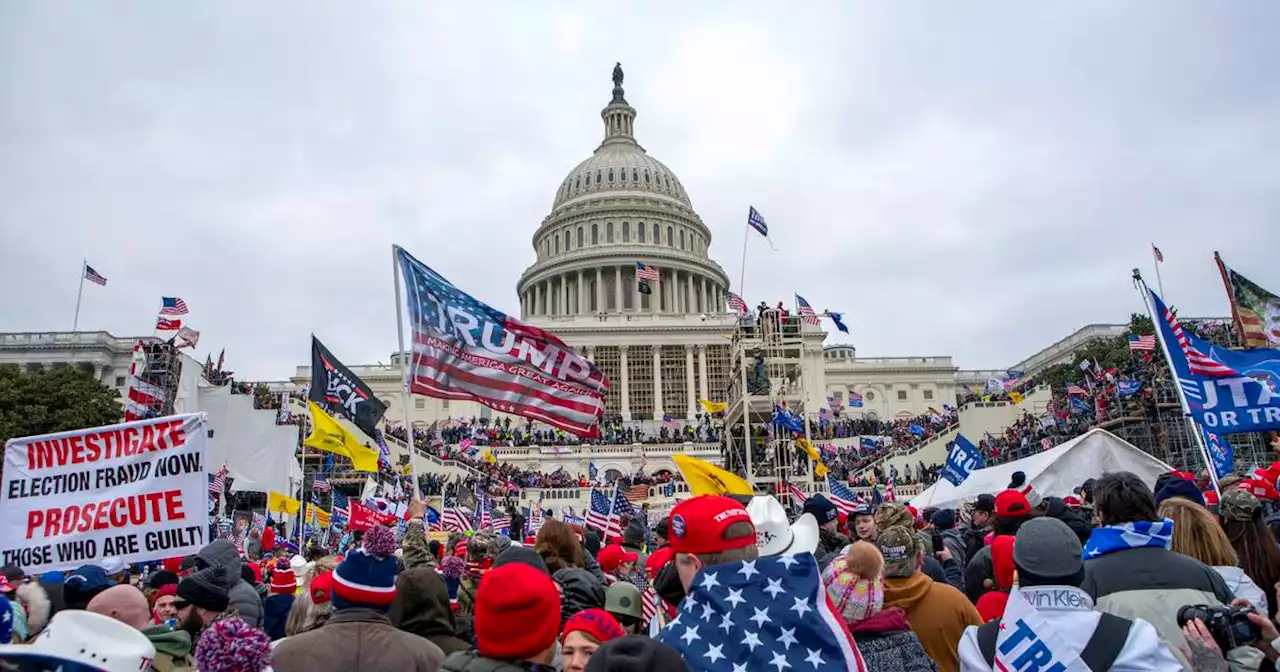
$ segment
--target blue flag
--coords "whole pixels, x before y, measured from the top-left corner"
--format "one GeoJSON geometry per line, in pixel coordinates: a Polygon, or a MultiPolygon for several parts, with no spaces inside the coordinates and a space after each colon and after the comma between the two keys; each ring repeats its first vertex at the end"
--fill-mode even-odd
{"type": "Polygon", "coordinates": [[[1173,368],[1193,419],[1207,429],[1219,434],[1266,431],[1280,429],[1280,350],[1258,349],[1235,351],[1203,341],[1182,328],[1174,314],[1155,292],[1151,291],[1155,312],[1155,322],[1173,363],[1173,368]]]}
{"type": "Polygon", "coordinates": [[[1232,446],[1227,442],[1226,438],[1211,431],[1203,425],[1199,425],[1215,471],[1216,478],[1221,479],[1234,471],[1234,451],[1232,446]]]}
{"type": "Polygon", "coordinates": [[[1085,401],[1074,396],[1069,398],[1070,409],[1072,413],[1080,414],[1092,412],[1092,407],[1085,401]]]}
{"type": "Polygon", "coordinates": [[[847,334],[849,331],[848,327],[842,322],[842,314],[828,311],[827,315],[833,322],[840,331],[847,334]]]}
{"type": "Polygon", "coordinates": [[[946,462],[941,472],[941,477],[957,486],[964,482],[974,470],[985,468],[985,460],[977,447],[961,434],[957,434],[956,439],[952,442],[950,452],[946,462]]]}
{"type": "Polygon", "coordinates": [[[594,463],[595,462],[590,462],[588,475],[590,480],[594,482],[597,479],[598,469],[594,463]]]}
{"type": "Polygon", "coordinates": [[[1117,383],[1117,395],[1122,398],[1131,396],[1142,390],[1142,382],[1135,380],[1122,380],[1117,383]]]}
{"type": "Polygon", "coordinates": [[[912,422],[909,426],[909,432],[915,435],[922,436],[926,434],[926,430],[921,426],[912,422]]]}
{"type": "Polygon", "coordinates": [[[792,414],[780,406],[775,406],[775,410],[773,416],[773,424],[783,427],[794,433],[804,433],[804,428],[803,420],[799,417],[792,414]]]}
{"type": "Polygon", "coordinates": [[[860,440],[860,448],[864,451],[873,451],[879,449],[880,445],[879,441],[875,438],[869,437],[862,437],[860,440]]]}

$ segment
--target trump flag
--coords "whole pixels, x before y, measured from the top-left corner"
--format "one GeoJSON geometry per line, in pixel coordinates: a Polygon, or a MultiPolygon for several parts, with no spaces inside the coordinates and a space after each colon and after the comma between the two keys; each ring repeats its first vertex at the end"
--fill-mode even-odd
{"type": "Polygon", "coordinates": [[[477,401],[496,410],[538,420],[582,437],[598,437],[609,381],[599,368],[551,333],[522,322],[471,297],[398,246],[394,249],[404,281],[413,342],[408,385],[413,393],[439,398],[477,401]]]}

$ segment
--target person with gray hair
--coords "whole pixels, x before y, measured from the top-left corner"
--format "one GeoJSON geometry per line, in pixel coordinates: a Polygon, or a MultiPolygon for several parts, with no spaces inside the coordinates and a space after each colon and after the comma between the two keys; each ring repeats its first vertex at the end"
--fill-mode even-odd
{"type": "Polygon", "coordinates": [[[1130,619],[1095,611],[1093,600],[1079,587],[1086,577],[1079,538],[1064,522],[1049,516],[1028,520],[1018,529],[1013,546],[1013,560],[1018,586],[1010,596],[1003,618],[966,629],[959,646],[962,670],[992,670],[997,653],[996,645],[1001,632],[1016,627],[1006,640],[999,654],[1002,660],[1012,661],[1038,646],[1069,669],[1079,660],[1093,670],[1160,670],[1179,669],[1181,663],[1161,640],[1154,627],[1140,618],[1130,619]]]}

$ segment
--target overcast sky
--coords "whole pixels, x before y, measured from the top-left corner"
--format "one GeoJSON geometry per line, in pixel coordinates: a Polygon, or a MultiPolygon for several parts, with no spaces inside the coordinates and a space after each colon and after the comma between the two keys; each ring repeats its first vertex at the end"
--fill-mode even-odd
{"type": "Polygon", "coordinates": [[[598,145],[614,61],[622,61],[640,143],[677,173],[714,237],[710,253],[737,283],[746,206],[753,203],[770,222],[778,252],[753,239],[744,294],[750,303],[804,294],[817,308],[844,311],[860,356],[953,355],[960,368],[1006,367],[1090,322],[1121,322],[1142,305],[1128,278],[1135,265],[1152,276],[1151,241],[1162,247],[1167,297],[1188,316],[1228,314],[1212,251],[1266,287],[1280,288],[1280,39],[1280,2],[812,2],[808,11],[775,2],[510,3],[362,2],[32,2],[0,4],[0,331],[51,331],[71,328],[82,257],[110,280],[107,288],[86,284],[80,326],[125,335],[149,334],[160,295],[182,296],[193,310],[186,320],[203,334],[199,356],[226,346],[228,365],[248,379],[283,379],[307,361],[312,330],[348,364],[386,361],[395,344],[389,245],[399,243],[475,297],[515,314],[517,277],[534,259],[530,240],[565,174],[598,145]]]}

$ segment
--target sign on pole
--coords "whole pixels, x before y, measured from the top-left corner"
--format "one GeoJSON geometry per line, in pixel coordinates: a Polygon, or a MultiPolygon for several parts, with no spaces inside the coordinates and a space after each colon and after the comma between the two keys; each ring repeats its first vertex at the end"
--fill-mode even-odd
{"type": "Polygon", "coordinates": [[[127,563],[194,554],[207,543],[209,487],[207,472],[207,417],[203,414],[185,414],[32,437],[10,439],[6,442],[0,508],[0,564],[21,566],[28,574],[71,569],[113,557],[127,563]]]}

